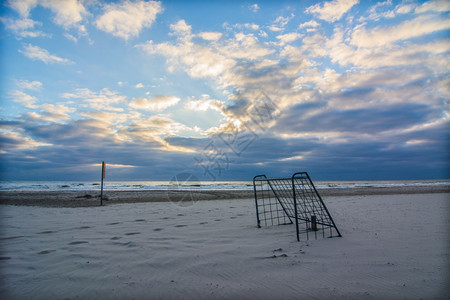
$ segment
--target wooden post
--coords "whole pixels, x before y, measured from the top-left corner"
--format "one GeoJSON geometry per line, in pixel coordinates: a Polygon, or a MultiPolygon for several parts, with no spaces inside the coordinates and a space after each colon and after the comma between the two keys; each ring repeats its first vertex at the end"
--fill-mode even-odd
{"type": "Polygon", "coordinates": [[[105,163],[103,160],[102,164],[102,168],[101,185],[101,191],[100,200],[100,204],[102,207],[103,197],[103,183],[105,176],[105,163]]]}
{"type": "Polygon", "coordinates": [[[315,215],[312,215],[311,218],[311,228],[313,231],[317,231],[317,219],[315,215]]]}

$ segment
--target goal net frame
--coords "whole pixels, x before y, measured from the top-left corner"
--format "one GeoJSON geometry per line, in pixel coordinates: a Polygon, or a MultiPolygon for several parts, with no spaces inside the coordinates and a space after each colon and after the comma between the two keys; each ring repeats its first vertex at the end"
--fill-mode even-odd
{"type": "Polygon", "coordinates": [[[307,172],[296,172],[291,177],[279,178],[269,178],[265,175],[258,175],[253,178],[254,193],[258,228],[265,226],[295,224],[297,241],[300,241],[300,235],[305,233],[308,241],[310,232],[314,232],[316,240],[320,232],[323,237],[329,233],[329,237],[333,237],[333,232],[340,237],[342,236],[339,231],[326,206],[307,172]]]}

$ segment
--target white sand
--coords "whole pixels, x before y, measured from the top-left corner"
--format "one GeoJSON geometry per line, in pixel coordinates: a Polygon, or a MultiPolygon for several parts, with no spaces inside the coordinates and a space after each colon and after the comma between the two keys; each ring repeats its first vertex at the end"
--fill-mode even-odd
{"type": "Polygon", "coordinates": [[[222,298],[229,299],[257,299],[446,299],[449,295],[449,194],[410,194],[337,197],[328,197],[324,199],[343,237],[296,242],[294,226],[281,226],[257,229],[253,200],[201,201],[190,207],[180,207],[167,202],[122,204],[101,207],[53,208],[0,205],[1,224],[0,243],[1,299],[148,299],[162,298],[177,299],[222,298]]]}

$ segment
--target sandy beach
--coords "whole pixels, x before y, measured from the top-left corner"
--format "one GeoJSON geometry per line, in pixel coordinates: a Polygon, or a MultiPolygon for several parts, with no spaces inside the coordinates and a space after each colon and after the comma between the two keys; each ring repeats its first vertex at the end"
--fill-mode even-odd
{"type": "Polygon", "coordinates": [[[5,299],[447,299],[450,294],[449,270],[450,252],[448,241],[449,231],[449,193],[426,190],[422,187],[419,191],[409,188],[396,192],[380,189],[350,190],[337,192],[330,190],[320,192],[343,237],[308,239],[303,235],[300,242],[296,241],[295,228],[291,225],[257,228],[254,203],[251,192],[228,191],[201,193],[194,198],[204,201],[176,202],[185,199],[186,194],[174,190],[169,198],[167,191],[117,192],[105,192],[109,200],[100,208],[97,199],[85,197],[92,192],[37,193],[2,193],[0,245],[0,298],[5,299]]]}

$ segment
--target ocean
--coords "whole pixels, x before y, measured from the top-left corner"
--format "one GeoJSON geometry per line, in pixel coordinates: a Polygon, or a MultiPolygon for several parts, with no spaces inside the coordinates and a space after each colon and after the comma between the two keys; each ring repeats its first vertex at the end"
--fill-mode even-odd
{"type": "MultiPolygon", "coordinates": [[[[185,184],[179,184],[169,181],[106,181],[104,183],[104,189],[107,190],[127,191],[132,190],[153,190],[178,189],[220,190],[224,189],[241,190],[249,190],[253,189],[253,185],[251,181],[216,181],[188,182],[185,184]]],[[[56,191],[65,190],[69,191],[86,190],[98,190],[102,187],[100,181],[2,181],[0,184],[0,191],[56,191]]],[[[432,185],[441,186],[450,186],[450,180],[394,180],[390,181],[314,181],[315,186],[320,189],[335,188],[384,187],[421,186],[428,186],[432,185]]]]}

